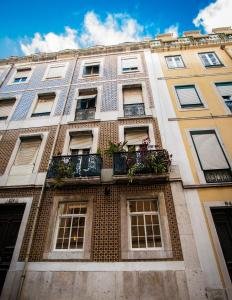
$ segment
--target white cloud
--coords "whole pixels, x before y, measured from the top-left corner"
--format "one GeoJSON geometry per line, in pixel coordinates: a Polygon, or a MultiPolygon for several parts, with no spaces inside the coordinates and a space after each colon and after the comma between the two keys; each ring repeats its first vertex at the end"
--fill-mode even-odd
{"type": "Polygon", "coordinates": [[[175,25],[172,25],[167,28],[166,28],[164,32],[167,33],[173,33],[174,38],[175,37],[178,37],[179,25],[177,24],[173,24],[175,25]]]}
{"type": "Polygon", "coordinates": [[[79,37],[76,30],[69,27],[65,27],[65,32],[59,35],[52,32],[42,35],[40,33],[36,33],[32,39],[27,38],[27,42],[23,41],[20,42],[21,49],[25,55],[28,55],[37,52],[50,52],[68,49],[75,49],[81,47],[79,46],[86,47],[96,45],[111,45],[126,42],[142,40],[144,28],[137,21],[126,14],[108,14],[105,20],[103,21],[93,12],[87,12],[84,18],[84,23],[79,37]]]}
{"type": "Polygon", "coordinates": [[[207,33],[211,32],[212,28],[228,26],[232,26],[232,0],[217,0],[217,1],[210,4],[206,7],[204,9],[200,10],[197,16],[193,21],[194,25],[198,27],[202,25],[207,33]]]}
{"type": "Polygon", "coordinates": [[[141,40],[143,37],[143,31],[144,29],[137,21],[126,14],[108,14],[105,21],[101,21],[97,15],[93,12],[89,12],[85,15],[84,22],[84,30],[80,38],[80,40],[83,46],[94,45],[111,45],[126,42],[131,42],[141,40]]]}
{"type": "Polygon", "coordinates": [[[53,52],[66,49],[73,49],[78,48],[77,37],[77,31],[69,27],[65,27],[65,33],[58,35],[52,32],[49,33],[42,36],[40,33],[36,33],[30,43],[25,43],[21,41],[20,43],[21,49],[25,55],[29,55],[33,53],[40,52],[53,52]]]}

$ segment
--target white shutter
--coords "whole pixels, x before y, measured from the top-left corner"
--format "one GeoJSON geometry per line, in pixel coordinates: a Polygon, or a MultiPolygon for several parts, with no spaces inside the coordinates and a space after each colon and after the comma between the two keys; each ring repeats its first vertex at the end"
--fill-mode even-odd
{"type": "Polygon", "coordinates": [[[175,68],[175,63],[173,59],[173,57],[166,57],[166,60],[169,68],[175,68]]]}
{"type": "Polygon", "coordinates": [[[29,77],[31,70],[31,68],[25,68],[23,69],[17,69],[16,75],[15,78],[29,77]]]}
{"type": "Polygon", "coordinates": [[[84,99],[82,100],[87,99],[92,99],[96,97],[98,95],[96,94],[88,94],[90,95],[86,95],[80,96],[79,95],[78,100],[81,100],[84,99]]]}
{"type": "Polygon", "coordinates": [[[203,170],[229,169],[229,167],[221,147],[214,132],[210,133],[204,134],[192,134],[192,136],[198,155],[200,159],[203,170]]]}
{"type": "Polygon", "coordinates": [[[176,67],[180,68],[183,67],[184,67],[184,66],[181,56],[175,56],[174,58],[176,65],[176,67]]]}
{"type": "Polygon", "coordinates": [[[39,95],[37,103],[33,113],[40,113],[51,112],[54,103],[55,95],[53,94],[49,95],[42,96],[44,95],[39,95]]]}
{"type": "Polygon", "coordinates": [[[46,79],[47,78],[58,78],[63,76],[65,66],[63,65],[59,65],[55,66],[50,66],[49,70],[48,71],[46,79]]]}
{"type": "Polygon", "coordinates": [[[126,144],[128,145],[141,145],[146,138],[148,138],[148,129],[146,128],[138,128],[134,129],[127,129],[125,132],[125,141],[129,142],[126,144]]]}
{"type": "Polygon", "coordinates": [[[13,106],[15,102],[15,99],[7,99],[9,100],[5,99],[7,100],[0,100],[0,117],[8,117],[10,114],[13,106]]]}
{"type": "Polygon", "coordinates": [[[122,60],[122,69],[125,69],[138,68],[138,59],[136,58],[125,58],[123,59],[122,60]]]}
{"type": "Polygon", "coordinates": [[[201,104],[201,102],[194,86],[188,86],[184,87],[184,86],[182,87],[176,87],[176,91],[181,105],[186,105],[197,104],[201,104]]]}
{"type": "Polygon", "coordinates": [[[87,134],[83,133],[79,133],[76,135],[74,135],[70,137],[70,149],[83,149],[90,148],[92,147],[93,139],[92,134],[90,133],[87,134]]]}
{"type": "Polygon", "coordinates": [[[124,104],[128,104],[141,103],[143,102],[142,93],[142,88],[138,88],[140,87],[136,88],[127,88],[123,89],[123,92],[124,104]]]}
{"type": "Polygon", "coordinates": [[[166,60],[169,68],[180,68],[184,67],[184,66],[181,56],[170,56],[166,57],[166,60]]]}
{"type": "Polygon", "coordinates": [[[217,83],[216,86],[221,96],[232,96],[232,82],[227,82],[229,83],[217,83]]]}
{"type": "Polygon", "coordinates": [[[11,169],[10,174],[11,176],[24,175],[32,174],[37,155],[41,144],[41,139],[38,137],[34,138],[31,138],[23,140],[21,142],[18,152],[16,156],[15,161],[11,169]]]}

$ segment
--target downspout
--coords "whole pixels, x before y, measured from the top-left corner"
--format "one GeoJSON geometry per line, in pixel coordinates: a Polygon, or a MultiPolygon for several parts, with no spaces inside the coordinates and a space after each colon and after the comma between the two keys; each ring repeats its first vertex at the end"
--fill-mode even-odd
{"type": "MultiPolygon", "coordinates": [[[[25,281],[26,275],[28,268],[29,258],[31,250],[36,225],[40,208],[43,195],[46,185],[46,179],[45,179],[42,187],[37,206],[36,208],[35,217],[34,217],[31,231],[27,248],[25,259],[24,266],[22,274],[20,278],[20,282],[17,293],[16,299],[19,300],[21,299],[21,297],[23,286],[25,281]]],[[[55,148],[59,134],[61,123],[65,109],[68,97],[69,97],[76,67],[78,59],[78,55],[77,54],[72,74],[69,84],[69,87],[62,111],[61,114],[59,122],[57,128],[51,152],[49,162],[53,156],[55,148]]]]}

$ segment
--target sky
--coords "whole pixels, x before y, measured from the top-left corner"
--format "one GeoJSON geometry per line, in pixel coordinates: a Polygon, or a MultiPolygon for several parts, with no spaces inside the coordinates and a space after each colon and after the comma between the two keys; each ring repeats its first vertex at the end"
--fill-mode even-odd
{"type": "Polygon", "coordinates": [[[181,36],[184,31],[201,29],[202,33],[209,33],[213,28],[217,27],[232,26],[232,0],[165,0],[160,1],[150,0],[70,0],[63,1],[59,0],[45,0],[35,1],[26,0],[22,1],[4,1],[1,4],[0,33],[0,58],[5,58],[11,56],[21,56],[41,52],[50,52],[68,49],[74,49],[99,45],[111,45],[119,43],[142,40],[146,37],[154,38],[158,33],[173,32],[175,36],[181,36]]]}

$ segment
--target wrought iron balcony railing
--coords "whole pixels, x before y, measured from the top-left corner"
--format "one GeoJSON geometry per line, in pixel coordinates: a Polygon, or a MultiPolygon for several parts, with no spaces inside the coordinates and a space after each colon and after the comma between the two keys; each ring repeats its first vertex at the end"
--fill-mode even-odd
{"type": "Polygon", "coordinates": [[[96,110],[95,108],[93,109],[89,109],[77,110],[75,116],[75,121],[84,120],[96,119],[95,118],[95,114],[96,110]]]}
{"type": "Polygon", "coordinates": [[[219,170],[220,169],[216,170],[204,170],[204,172],[205,178],[207,183],[219,183],[228,182],[232,182],[232,173],[230,169],[225,169],[219,170]]]}
{"type": "Polygon", "coordinates": [[[145,115],[145,112],[144,103],[138,103],[134,104],[124,104],[124,116],[126,117],[141,116],[145,115]]]}
{"type": "Polygon", "coordinates": [[[157,174],[155,175],[167,174],[169,171],[169,167],[171,163],[170,157],[166,149],[160,150],[150,150],[131,152],[126,152],[114,153],[113,158],[113,175],[124,175],[129,174],[130,170],[134,169],[134,175],[151,174],[157,174]]]}
{"type": "Polygon", "coordinates": [[[100,176],[101,172],[101,168],[102,162],[101,158],[99,154],[90,154],[86,155],[80,155],[58,156],[53,157],[48,169],[47,178],[66,178],[83,177],[96,176],[100,176]]]}

